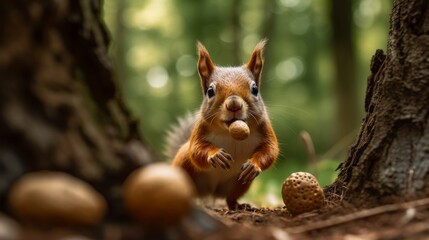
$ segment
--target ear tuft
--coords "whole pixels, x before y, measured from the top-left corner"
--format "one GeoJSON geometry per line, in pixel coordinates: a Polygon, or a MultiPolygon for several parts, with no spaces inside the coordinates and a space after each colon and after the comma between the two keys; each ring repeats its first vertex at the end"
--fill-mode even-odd
{"type": "Polygon", "coordinates": [[[255,78],[257,85],[259,85],[263,64],[263,57],[262,59],[263,50],[267,41],[267,39],[263,39],[256,45],[254,49],[250,59],[246,65],[247,68],[251,71],[255,78]]]}
{"type": "Polygon", "coordinates": [[[201,83],[203,90],[204,95],[207,90],[209,84],[209,80],[211,75],[213,72],[215,67],[206,48],[205,49],[204,45],[199,42],[197,42],[197,50],[199,57],[197,65],[198,72],[201,80],[201,83]]]}

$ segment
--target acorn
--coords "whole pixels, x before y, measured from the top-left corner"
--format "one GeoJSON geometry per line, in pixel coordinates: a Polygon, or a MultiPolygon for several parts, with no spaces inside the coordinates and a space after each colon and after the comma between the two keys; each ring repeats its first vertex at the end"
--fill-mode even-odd
{"type": "Polygon", "coordinates": [[[297,172],[291,174],[284,182],[282,188],[282,195],[283,201],[288,211],[293,215],[298,215],[303,213],[308,212],[322,208],[325,204],[324,193],[317,180],[312,174],[304,172],[297,172]]]}
{"type": "Polygon", "coordinates": [[[136,170],[129,175],[124,183],[124,200],[126,206],[133,217],[147,227],[162,228],[171,226],[176,224],[191,210],[192,202],[195,192],[194,186],[186,172],[180,168],[163,163],[156,163],[136,170]]]}
{"type": "Polygon", "coordinates": [[[248,126],[244,121],[240,120],[237,120],[230,124],[229,128],[229,132],[232,137],[237,140],[244,140],[249,136],[250,132],[250,130],[248,126]]]}
{"type": "Polygon", "coordinates": [[[21,177],[17,181],[12,187],[8,199],[9,206],[13,214],[23,221],[36,224],[50,226],[92,226],[98,224],[105,214],[107,204],[102,195],[97,192],[94,188],[85,182],[68,174],[62,172],[46,171],[40,171],[26,174],[21,177]]]}

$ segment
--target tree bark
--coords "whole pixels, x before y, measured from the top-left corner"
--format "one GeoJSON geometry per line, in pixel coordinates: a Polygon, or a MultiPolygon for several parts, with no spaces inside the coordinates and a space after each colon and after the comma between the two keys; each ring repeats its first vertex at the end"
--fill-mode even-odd
{"type": "Polygon", "coordinates": [[[114,78],[110,60],[107,55],[108,36],[100,16],[100,6],[98,0],[65,1],[18,0],[0,2],[0,170],[0,207],[4,210],[7,193],[14,180],[26,172],[47,169],[67,172],[91,184],[107,198],[111,217],[126,212],[119,208],[124,204],[117,204],[121,194],[118,190],[124,179],[132,170],[156,160],[155,156],[146,148],[138,129],[138,122],[132,118],[124,104],[114,78]]]}
{"type": "Polygon", "coordinates": [[[368,78],[368,83],[365,104],[366,116],[363,121],[359,136],[351,148],[347,159],[339,167],[340,171],[337,180],[326,191],[335,191],[348,201],[355,204],[368,203],[383,203],[391,201],[400,201],[429,195],[429,2],[425,0],[396,0],[393,4],[390,26],[388,45],[386,55],[378,49],[371,62],[371,74],[368,78]]]}

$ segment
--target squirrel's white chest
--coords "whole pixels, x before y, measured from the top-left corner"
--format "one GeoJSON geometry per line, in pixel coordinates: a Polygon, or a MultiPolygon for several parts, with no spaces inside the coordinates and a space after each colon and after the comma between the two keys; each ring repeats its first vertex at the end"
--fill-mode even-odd
{"type": "Polygon", "coordinates": [[[219,192],[215,195],[223,195],[223,193],[229,192],[229,188],[236,183],[238,177],[241,171],[241,168],[244,163],[251,158],[256,148],[260,145],[261,141],[261,136],[257,133],[251,133],[247,139],[241,141],[233,139],[228,133],[222,134],[217,133],[212,133],[205,139],[210,142],[216,146],[223,149],[233,157],[233,162],[230,170],[225,170],[221,168],[212,168],[203,174],[209,179],[205,179],[210,186],[209,186],[212,190],[217,192],[217,190],[223,189],[224,191],[219,192]]]}
{"type": "Polygon", "coordinates": [[[242,164],[249,159],[252,155],[256,147],[260,144],[261,138],[257,133],[250,134],[248,138],[244,140],[237,140],[233,138],[227,133],[210,133],[206,139],[207,140],[216,146],[223,149],[232,156],[235,162],[239,162],[243,161],[242,164]]]}

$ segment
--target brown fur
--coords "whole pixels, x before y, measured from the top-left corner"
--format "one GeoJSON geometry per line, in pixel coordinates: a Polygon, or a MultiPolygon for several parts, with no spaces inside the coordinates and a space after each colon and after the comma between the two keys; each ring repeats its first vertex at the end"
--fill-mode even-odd
{"type": "Polygon", "coordinates": [[[173,160],[172,164],[181,167],[186,170],[194,182],[200,196],[209,195],[226,198],[228,207],[232,209],[241,207],[237,201],[249,188],[254,178],[262,171],[273,165],[278,155],[279,150],[277,140],[260,94],[252,94],[252,86],[256,85],[259,89],[261,72],[263,66],[262,51],[266,41],[261,41],[255,48],[248,63],[239,67],[218,67],[214,65],[206,48],[199,42],[197,46],[199,57],[197,66],[204,96],[199,115],[193,127],[190,139],[179,150],[173,160]],[[248,139],[241,141],[235,140],[228,134],[228,125],[236,119],[244,120],[248,125],[250,130],[250,135],[248,139]],[[214,92],[214,96],[210,97],[207,91],[211,88],[214,92]]]}

